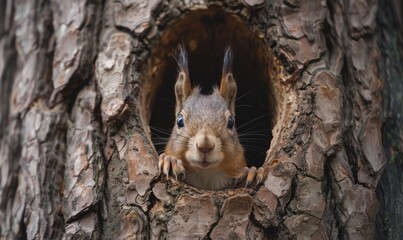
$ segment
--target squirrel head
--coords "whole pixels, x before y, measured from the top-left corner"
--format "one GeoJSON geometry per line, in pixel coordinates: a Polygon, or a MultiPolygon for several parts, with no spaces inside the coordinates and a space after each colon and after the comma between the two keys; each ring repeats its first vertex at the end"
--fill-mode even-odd
{"type": "Polygon", "coordinates": [[[235,100],[237,89],[236,83],[231,72],[232,56],[232,51],[228,48],[225,53],[221,82],[219,88],[214,88],[213,94],[207,95],[201,94],[198,87],[192,88],[189,76],[189,73],[186,50],[182,47],[178,58],[179,72],[175,86],[176,106],[175,110],[176,116],[176,123],[173,130],[171,138],[171,149],[184,160],[193,168],[208,169],[213,168],[228,167],[230,159],[236,159],[243,158],[243,149],[239,142],[235,126],[235,100]]]}

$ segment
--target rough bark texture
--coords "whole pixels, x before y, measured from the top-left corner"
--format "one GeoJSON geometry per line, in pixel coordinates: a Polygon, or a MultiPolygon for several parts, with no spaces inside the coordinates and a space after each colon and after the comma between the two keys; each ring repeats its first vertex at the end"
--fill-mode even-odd
{"type": "MultiPolygon", "coordinates": [[[[386,2],[349,0],[261,1],[213,1],[147,0],[112,1],[0,0],[0,238],[11,239],[182,239],[375,239],[377,235],[383,238],[396,239],[402,236],[402,155],[403,137],[401,115],[402,111],[402,39],[400,14],[392,8],[400,3],[392,0],[386,2]],[[204,191],[173,180],[160,179],[157,169],[157,154],[151,140],[149,125],[152,101],[147,98],[156,94],[149,76],[154,76],[165,64],[149,66],[160,59],[150,60],[154,49],[167,39],[161,37],[167,29],[193,11],[218,9],[226,14],[232,14],[251,29],[251,33],[264,42],[268,75],[267,83],[275,99],[272,138],[264,165],[268,173],[267,181],[255,188],[236,188],[219,191],[204,191]],[[378,185],[385,164],[386,170],[378,185]]],[[[198,39],[183,44],[197,47],[198,39]]]]}

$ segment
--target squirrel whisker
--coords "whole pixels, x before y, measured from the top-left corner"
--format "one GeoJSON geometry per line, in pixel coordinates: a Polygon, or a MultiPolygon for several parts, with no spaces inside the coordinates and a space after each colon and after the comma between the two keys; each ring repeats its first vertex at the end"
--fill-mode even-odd
{"type": "Polygon", "coordinates": [[[238,127],[237,129],[242,129],[242,127],[247,126],[247,125],[252,123],[264,117],[272,115],[274,113],[268,113],[266,114],[265,114],[255,118],[256,119],[253,119],[238,127]]]}

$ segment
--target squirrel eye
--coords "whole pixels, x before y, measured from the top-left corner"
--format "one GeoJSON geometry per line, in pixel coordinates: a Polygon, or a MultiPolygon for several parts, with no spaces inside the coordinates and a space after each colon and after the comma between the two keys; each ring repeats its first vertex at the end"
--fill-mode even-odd
{"type": "Polygon", "coordinates": [[[177,119],[177,124],[178,128],[180,128],[184,127],[184,122],[182,114],[179,114],[178,118],[177,119]]]}
{"type": "Polygon", "coordinates": [[[228,127],[230,129],[232,129],[234,125],[234,120],[232,116],[230,116],[228,120],[227,128],[228,127]]]}

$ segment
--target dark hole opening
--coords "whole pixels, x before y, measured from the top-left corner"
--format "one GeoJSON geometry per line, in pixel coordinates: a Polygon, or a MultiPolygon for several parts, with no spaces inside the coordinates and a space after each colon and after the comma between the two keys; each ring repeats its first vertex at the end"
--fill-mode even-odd
{"type": "Polygon", "coordinates": [[[159,154],[163,152],[166,143],[175,122],[174,110],[175,104],[174,86],[178,72],[177,64],[174,58],[177,54],[179,44],[184,45],[188,53],[190,77],[193,86],[200,85],[205,93],[209,93],[213,87],[220,83],[225,47],[230,46],[233,50],[234,55],[233,72],[238,88],[236,104],[236,126],[241,143],[245,149],[245,155],[248,166],[262,166],[272,137],[271,133],[274,115],[274,100],[271,83],[269,78],[268,53],[269,49],[266,43],[250,30],[237,16],[225,12],[221,9],[217,7],[191,12],[165,30],[152,52],[145,74],[143,93],[144,121],[150,125],[152,140],[159,154]]]}

